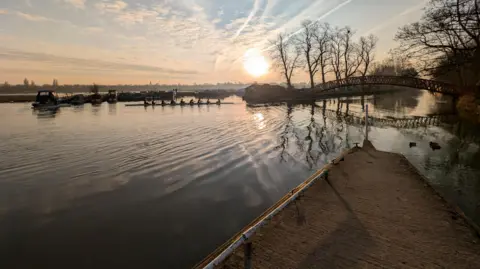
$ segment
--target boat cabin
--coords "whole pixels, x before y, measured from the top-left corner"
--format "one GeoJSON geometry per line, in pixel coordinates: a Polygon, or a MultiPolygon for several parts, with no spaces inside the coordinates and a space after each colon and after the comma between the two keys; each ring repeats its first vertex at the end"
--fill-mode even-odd
{"type": "Polygon", "coordinates": [[[44,104],[57,104],[58,102],[58,96],[55,91],[49,90],[39,90],[36,97],[36,103],[39,104],[43,105],[44,104]]]}
{"type": "Polygon", "coordinates": [[[108,93],[109,97],[116,97],[117,95],[117,94],[116,90],[109,90],[108,93]]]}
{"type": "Polygon", "coordinates": [[[109,103],[113,103],[117,102],[117,94],[116,90],[110,90],[108,91],[107,102],[109,103]]]}

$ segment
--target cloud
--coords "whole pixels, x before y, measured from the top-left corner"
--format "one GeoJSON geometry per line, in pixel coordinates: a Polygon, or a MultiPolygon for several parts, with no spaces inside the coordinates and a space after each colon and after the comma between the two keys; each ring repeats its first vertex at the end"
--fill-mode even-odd
{"type": "Polygon", "coordinates": [[[44,21],[57,22],[56,20],[49,18],[37,15],[30,14],[21,12],[16,12],[16,15],[22,18],[30,21],[34,21],[39,22],[44,21]]]}
{"type": "Polygon", "coordinates": [[[0,59],[11,61],[18,61],[22,62],[26,61],[40,63],[62,68],[66,68],[72,70],[93,70],[106,72],[119,71],[134,71],[155,73],[161,75],[169,75],[173,74],[182,75],[190,75],[199,74],[199,72],[194,70],[179,70],[154,66],[115,62],[92,59],[84,59],[69,57],[65,57],[41,53],[35,53],[9,49],[5,48],[0,48],[0,59]]]}
{"type": "Polygon", "coordinates": [[[129,11],[124,11],[118,14],[116,18],[114,19],[124,24],[129,25],[138,23],[142,23],[148,18],[152,18],[156,17],[159,13],[157,11],[145,9],[145,8],[129,11]]]}
{"type": "Polygon", "coordinates": [[[384,22],[383,23],[376,26],[365,32],[363,35],[367,35],[379,32],[396,23],[401,22],[404,17],[409,14],[420,10],[425,7],[425,5],[430,1],[428,0],[422,0],[416,5],[404,10],[404,11],[384,22]]]}
{"type": "Polygon", "coordinates": [[[84,28],[85,31],[89,33],[100,33],[104,32],[104,29],[100,27],[88,27],[84,28]]]}
{"type": "Polygon", "coordinates": [[[237,38],[245,28],[251,20],[256,14],[259,11],[261,0],[255,0],[254,3],[254,5],[249,15],[243,24],[237,31],[233,37],[233,39],[237,38]]]}
{"type": "Polygon", "coordinates": [[[119,0],[115,1],[109,1],[105,0],[101,2],[95,4],[95,7],[101,11],[103,13],[118,13],[125,9],[128,5],[126,2],[120,1],[119,0]]]}
{"type": "Polygon", "coordinates": [[[172,8],[164,4],[158,4],[154,6],[153,5],[153,10],[157,12],[160,15],[166,15],[170,13],[171,9],[172,8]]]}
{"type": "Polygon", "coordinates": [[[63,1],[72,5],[77,8],[82,9],[86,8],[85,7],[85,4],[86,0],[63,0],[63,1]]]}

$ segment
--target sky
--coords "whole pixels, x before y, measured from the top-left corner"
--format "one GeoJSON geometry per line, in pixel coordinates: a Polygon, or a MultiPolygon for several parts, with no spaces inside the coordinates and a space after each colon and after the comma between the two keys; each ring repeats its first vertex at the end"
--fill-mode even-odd
{"type": "Polygon", "coordinates": [[[379,37],[377,60],[385,56],[389,49],[397,46],[393,39],[398,27],[419,20],[427,0],[199,0],[0,0],[0,81],[7,81],[12,84],[22,83],[24,77],[33,80],[38,84],[51,83],[55,77],[62,84],[145,84],[149,83],[174,84],[212,83],[221,82],[276,82],[281,79],[275,69],[260,77],[253,76],[244,69],[245,53],[252,50],[262,51],[278,33],[297,31],[303,19],[317,20],[341,27],[348,25],[357,31],[356,37],[373,33],[379,37]]]}

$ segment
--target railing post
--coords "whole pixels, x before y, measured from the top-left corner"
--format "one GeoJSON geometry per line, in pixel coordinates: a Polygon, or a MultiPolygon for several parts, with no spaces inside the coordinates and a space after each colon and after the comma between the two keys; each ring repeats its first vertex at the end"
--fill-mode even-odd
{"type": "Polygon", "coordinates": [[[250,269],[252,268],[251,263],[252,265],[252,243],[248,241],[244,244],[244,269],[250,269]]]}
{"type": "Polygon", "coordinates": [[[366,104],[365,107],[365,122],[366,134],[365,139],[368,140],[368,104],[366,104]]]}

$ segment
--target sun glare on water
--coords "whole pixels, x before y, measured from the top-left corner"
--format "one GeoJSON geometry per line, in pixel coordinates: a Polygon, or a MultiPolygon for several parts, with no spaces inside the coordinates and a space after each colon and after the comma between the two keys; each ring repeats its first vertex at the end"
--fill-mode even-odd
{"type": "Polygon", "coordinates": [[[269,66],[265,58],[262,54],[260,50],[256,49],[248,49],[244,55],[244,67],[246,71],[250,74],[255,77],[258,77],[264,75],[268,72],[269,66]]]}

